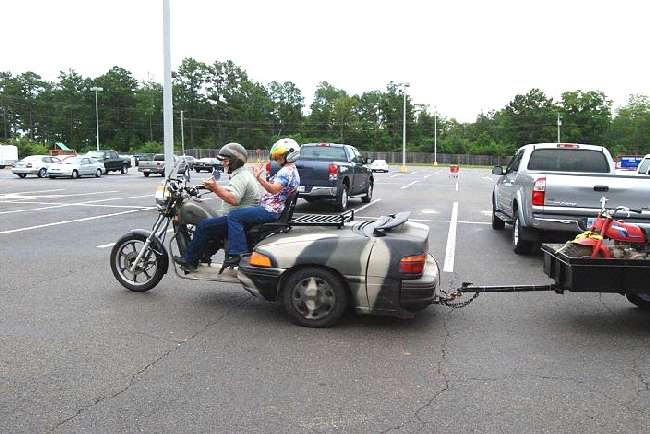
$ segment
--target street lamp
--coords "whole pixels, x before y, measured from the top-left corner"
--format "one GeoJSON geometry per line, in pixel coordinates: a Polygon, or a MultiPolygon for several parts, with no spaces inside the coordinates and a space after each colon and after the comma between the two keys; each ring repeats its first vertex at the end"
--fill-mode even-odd
{"type": "Polygon", "coordinates": [[[437,115],[437,108],[438,107],[434,106],[434,162],[434,166],[437,166],[437,115]]]}
{"type": "Polygon", "coordinates": [[[96,100],[96,143],[97,151],[99,151],[99,138],[98,117],[98,92],[103,92],[104,89],[101,87],[93,87],[89,90],[95,92],[96,100]]]}
{"type": "Polygon", "coordinates": [[[411,85],[407,82],[396,83],[396,85],[402,87],[403,99],[403,134],[402,165],[400,168],[400,172],[407,173],[407,167],[405,161],[405,155],[406,133],[406,121],[407,123],[406,114],[406,88],[411,85]]]}
{"type": "Polygon", "coordinates": [[[557,143],[560,143],[560,132],[562,123],[559,111],[557,114],[557,143]]]}

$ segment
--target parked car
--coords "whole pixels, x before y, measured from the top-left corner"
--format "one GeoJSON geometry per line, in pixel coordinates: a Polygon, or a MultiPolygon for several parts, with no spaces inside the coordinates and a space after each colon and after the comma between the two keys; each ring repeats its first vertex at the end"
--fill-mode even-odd
{"type": "MultiPolygon", "coordinates": [[[[353,196],[361,196],[364,203],[370,202],[373,194],[374,180],[372,172],[365,165],[369,161],[362,157],[358,150],[352,146],[343,144],[321,143],[310,143],[301,146],[300,157],[296,163],[300,176],[301,184],[299,188],[299,197],[311,202],[316,200],[329,199],[335,199],[338,211],[342,211],[348,208],[349,198],[353,196]]],[[[280,167],[274,162],[268,162],[266,167],[268,175],[273,175],[280,167]]]]}
{"type": "Polygon", "coordinates": [[[177,158],[183,159],[187,167],[191,170],[193,169],[195,164],[196,160],[193,156],[186,155],[182,155],[177,158]]]}
{"type": "Polygon", "coordinates": [[[152,161],[153,158],[155,154],[153,153],[136,153],[135,155],[134,153],[135,162],[135,166],[139,166],[140,161],[152,161]]]}
{"type": "Polygon", "coordinates": [[[116,172],[118,171],[123,174],[126,174],[131,166],[131,162],[130,158],[121,158],[115,150],[100,150],[98,151],[91,151],[84,155],[87,157],[93,158],[103,163],[104,173],[116,172]]]}
{"type": "Polygon", "coordinates": [[[90,176],[101,177],[104,172],[104,167],[102,163],[94,159],[87,156],[77,156],[79,157],[68,158],[63,161],[64,162],[51,164],[48,170],[48,178],[63,177],[68,177],[75,179],[84,176],[90,176]]]}
{"type": "MultiPolygon", "coordinates": [[[[520,148],[505,169],[499,166],[495,167],[491,173],[501,176],[494,187],[492,198],[492,227],[496,230],[501,230],[507,222],[513,225],[512,243],[516,253],[526,253],[532,250],[541,239],[560,233],[564,236],[583,231],[587,226],[587,220],[596,216],[601,208],[600,199],[605,195],[608,200],[608,207],[625,206],[630,208],[647,209],[650,204],[650,181],[632,173],[628,175],[616,174],[613,159],[605,147],[580,144],[543,143],[526,145],[520,148]]],[[[650,213],[634,214],[629,220],[650,228],[650,213]]]]}
{"type": "Polygon", "coordinates": [[[369,169],[374,173],[375,172],[381,172],[388,173],[389,171],[389,167],[386,161],[384,160],[375,160],[369,165],[369,169]]]}
{"type": "Polygon", "coordinates": [[[0,170],[8,166],[13,166],[18,160],[18,153],[16,145],[4,145],[0,144],[0,170]]]}
{"type": "Polygon", "coordinates": [[[650,169],[650,154],[646,154],[641,161],[638,166],[637,170],[637,174],[642,175],[649,175],[650,169]]]}
{"type": "Polygon", "coordinates": [[[216,158],[203,158],[195,160],[193,168],[198,173],[202,171],[212,172],[215,168],[223,170],[223,166],[221,162],[216,158]]]}
{"type": "Polygon", "coordinates": [[[11,171],[21,178],[25,178],[28,175],[35,175],[42,178],[48,175],[48,169],[52,164],[61,162],[59,158],[43,155],[32,155],[24,158],[16,163],[15,167],[11,171]]]}
{"type": "MultiPolygon", "coordinates": [[[[146,178],[151,174],[159,174],[164,176],[165,170],[165,161],[164,154],[155,154],[151,160],[144,161],[143,159],[138,166],[138,171],[142,173],[146,178]]],[[[178,157],[174,155],[173,160],[175,164],[178,160],[178,157]]],[[[177,170],[183,171],[183,167],[181,167],[177,170]]]]}

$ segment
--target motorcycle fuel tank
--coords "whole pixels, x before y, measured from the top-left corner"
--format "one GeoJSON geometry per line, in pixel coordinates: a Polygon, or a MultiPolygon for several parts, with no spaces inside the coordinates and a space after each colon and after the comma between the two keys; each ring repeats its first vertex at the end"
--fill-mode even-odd
{"type": "Polygon", "coordinates": [[[179,215],[180,216],[179,221],[180,224],[189,224],[196,225],[201,221],[207,218],[216,217],[220,214],[214,209],[209,206],[203,201],[195,199],[191,199],[186,201],[185,201],[181,207],[179,215]]]}

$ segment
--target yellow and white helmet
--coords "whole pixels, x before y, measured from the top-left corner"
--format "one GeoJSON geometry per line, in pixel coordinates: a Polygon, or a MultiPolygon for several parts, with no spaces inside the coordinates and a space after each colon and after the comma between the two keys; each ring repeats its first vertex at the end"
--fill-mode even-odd
{"type": "Polygon", "coordinates": [[[272,147],[270,151],[270,160],[278,160],[279,158],[284,156],[287,162],[292,163],[298,159],[300,155],[300,145],[294,140],[290,138],[284,138],[277,141],[272,147]]]}

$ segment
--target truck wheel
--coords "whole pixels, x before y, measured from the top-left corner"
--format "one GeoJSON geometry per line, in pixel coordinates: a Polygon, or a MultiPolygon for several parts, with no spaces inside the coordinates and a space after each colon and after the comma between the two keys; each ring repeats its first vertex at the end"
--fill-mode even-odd
{"type": "Polygon", "coordinates": [[[283,306],[293,323],[306,327],[328,327],[334,325],[344,313],[348,305],[348,294],[344,283],[337,275],[326,269],[315,267],[306,267],[293,272],[283,283],[282,296],[283,306]]]}
{"type": "Polygon", "coordinates": [[[347,184],[342,184],[340,189],[339,189],[337,193],[336,206],[338,211],[344,211],[347,209],[348,205],[348,189],[347,184]]]}
{"type": "Polygon", "coordinates": [[[149,177],[150,174],[145,172],[145,173],[142,174],[146,177],[149,177]]]}
{"type": "Polygon", "coordinates": [[[630,302],[634,304],[641,309],[646,311],[650,310],[650,293],[626,293],[626,297],[630,302]]]}
{"type": "Polygon", "coordinates": [[[495,230],[503,230],[505,226],[505,222],[499,218],[496,214],[496,210],[493,202],[492,217],[492,228],[495,230]]]}
{"type": "Polygon", "coordinates": [[[26,174],[20,173],[16,175],[19,176],[21,178],[25,178],[26,176],[26,174]]]}
{"type": "Polygon", "coordinates": [[[520,235],[521,235],[521,229],[518,216],[515,213],[515,218],[513,224],[512,241],[514,252],[517,254],[529,254],[533,249],[534,243],[530,241],[522,239],[520,235]]]}
{"type": "Polygon", "coordinates": [[[123,174],[127,174],[128,172],[128,167],[125,165],[123,165],[120,170],[120,173],[123,174]]]}
{"type": "Polygon", "coordinates": [[[363,203],[367,203],[371,202],[373,193],[373,183],[371,182],[369,182],[366,192],[365,196],[362,197],[362,201],[363,203]]]}
{"type": "Polygon", "coordinates": [[[47,176],[47,169],[43,167],[38,171],[37,176],[40,178],[45,178],[43,177],[47,176]]]}

